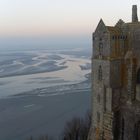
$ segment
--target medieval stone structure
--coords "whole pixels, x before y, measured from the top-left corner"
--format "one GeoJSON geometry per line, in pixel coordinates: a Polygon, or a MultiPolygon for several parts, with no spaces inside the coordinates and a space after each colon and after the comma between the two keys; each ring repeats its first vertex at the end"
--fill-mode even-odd
{"type": "Polygon", "coordinates": [[[132,22],[126,23],[120,19],[115,26],[106,26],[101,18],[100,21],[93,35],[93,46],[92,69],[92,86],[93,90],[92,97],[92,124],[91,129],[89,135],[89,140],[140,140],[140,23],[138,20],[137,11],[137,7],[135,4],[132,8],[132,22]]]}

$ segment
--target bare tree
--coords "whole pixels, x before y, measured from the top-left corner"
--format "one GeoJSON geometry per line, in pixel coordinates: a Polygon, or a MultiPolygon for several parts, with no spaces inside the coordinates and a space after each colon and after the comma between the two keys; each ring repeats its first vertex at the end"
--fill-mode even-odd
{"type": "MultiPolygon", "coordinates": [[[[78,118],[80,117],[74,118],[66,123],[65,128],[64,126],[64,130],[61,137],[60,136],[60,140],[87,140],[90,127],[91,123],[91,113],[88,111],[85,116],[84,118],[78,118]]],[[[53,138],[52,138],[47,135],[45,136],[41,135],[37,140],[53,140],[53,138]]],[[[37,139],[33,139],[32,135],[28,140],[35,140],[37,139]]]]}
{"type": "Polygon", "coordinates": [[[91,121],[91,113],[88,112],[85,117],[84,119],[79,118],[75,118],[70,121],[66,123],[63,134],[62,135],[62,140],[87,140],[88,135],[90,127],[91,121]]]}

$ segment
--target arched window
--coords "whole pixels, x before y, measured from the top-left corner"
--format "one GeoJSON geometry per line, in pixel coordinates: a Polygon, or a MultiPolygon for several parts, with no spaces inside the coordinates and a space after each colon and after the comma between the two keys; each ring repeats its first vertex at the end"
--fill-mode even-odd
{"type": "Polygon", "coordinates": [[[137,74],[137,84],[140,84],[140,69],[139,67],[137,74]]]}
{"type": "Polygon", "coordinates": [[[99,43],[99,55],[102,56],[103,54],[103,43],[99,43]]]}
{"type": "Polygon", "coordinates": [[[102,79],[102,69],[101,64],[98,69],[98,80],[101,81],[102,79]]]}

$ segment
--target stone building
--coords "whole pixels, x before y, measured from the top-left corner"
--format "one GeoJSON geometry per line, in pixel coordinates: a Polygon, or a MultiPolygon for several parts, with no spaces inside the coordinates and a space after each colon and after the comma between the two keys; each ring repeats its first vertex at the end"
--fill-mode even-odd
{"type": "Polygon", "coordinates": [[[100,21],[93,35],[93,46],[92,69],[92,87],[93,91],[92,96],[92,125],[89,134],[89,140],[140,140],[140,23],[137,16],[137,6],[133,4],[132,11],[132,22],[126,23],[121,19],[117,22],[115,26],[106,26],[101,18],[100,21]]]}

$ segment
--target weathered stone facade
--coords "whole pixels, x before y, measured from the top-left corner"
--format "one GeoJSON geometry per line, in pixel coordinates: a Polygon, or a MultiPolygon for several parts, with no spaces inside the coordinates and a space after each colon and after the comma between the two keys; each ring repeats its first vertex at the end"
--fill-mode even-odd
{"type": "Polygon", "coordinates": [[[112,27],[105,25],[102,19],[100,21],[93,35],[93,46],[92,69],[92,92],[93,90],[92,97],[92,124],[91,129],[89,135],[89,140],[140,140],[140,23],[137,16],[137,7],[135,4],[132,9],[132,23],[126,23],[120,19],[116,25],[112,27]]]}

